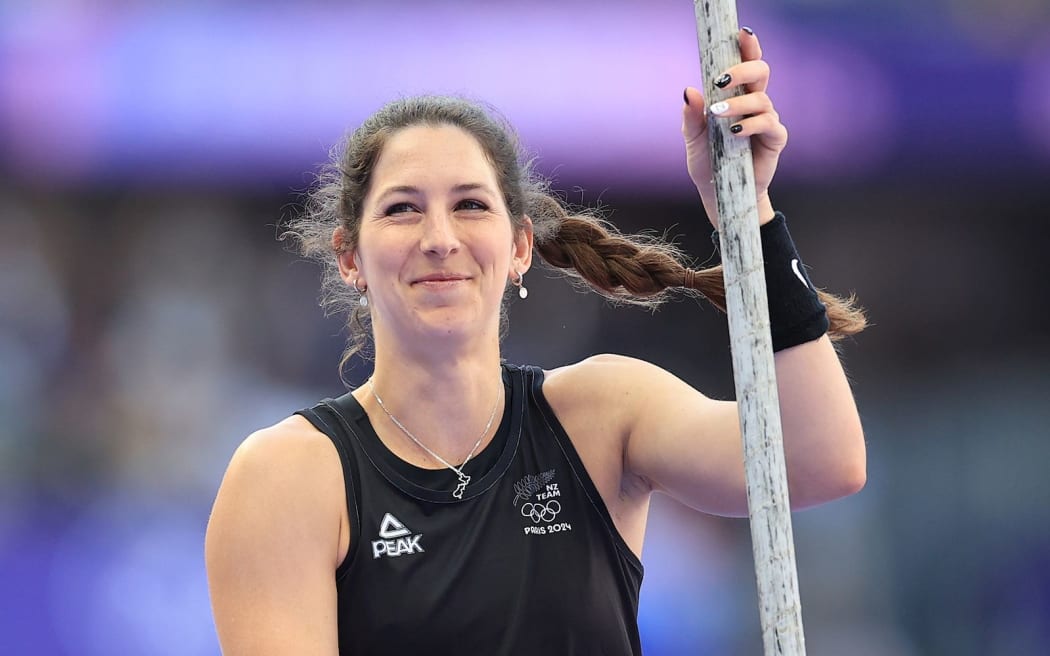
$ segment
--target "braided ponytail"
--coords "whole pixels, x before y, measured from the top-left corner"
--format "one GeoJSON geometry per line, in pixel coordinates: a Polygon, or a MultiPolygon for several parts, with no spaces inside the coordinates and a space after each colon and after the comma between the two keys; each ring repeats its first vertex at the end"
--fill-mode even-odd
{"type": "MultiPolygon", "coordinates": [[[[671,242],[644,235],[625,235],[607,222],[590,213],[572,213],[543,186],[525,193],[528,212],[537,228],[534,248],[543,262],[577,283],[585,285],[611,301],[654,309],[676,292],[688,295],[701,295],[725,313],[726,306],[722,265],[696,270],[688,267],[683,253],[671,242]]],[[[833,341],[858,333],[868,325],[863,311],[855,305],[855,295],[845,299],[818,289],[819,300],[826,306],[830,325],[829,336],[833,341]]]]}

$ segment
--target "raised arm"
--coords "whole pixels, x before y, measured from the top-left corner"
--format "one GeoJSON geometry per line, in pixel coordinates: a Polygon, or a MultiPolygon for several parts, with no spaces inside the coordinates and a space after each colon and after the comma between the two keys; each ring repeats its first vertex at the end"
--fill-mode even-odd
{"type": "Polygon", "coordinates": [[[339,462],[333,445],[298,416],[250,436],[235,452],[219,491],[207,529],[206,560],[214,617],[223,654],[227,656],[263,656],[274,655],[335,656],[338,652],[337,638],[335,572],[339,550],[341,500],[345,499],[339,462]]]}
{"type": "MultiPolygon", "coordinates": [[[[655,489],[662,489],[691,506],[722,514],[743,515],[747,512],[741,439],[736,404],[709,400],[662,370],[637,363],[621,363],[639,398],[629,424],[624,473],[638,476],[655,489]]],[[[774,354],[790,495],[793,508],[805,507],[855,492],[863,486],[866,476],[866,457],[862,430],[850,387],[835,350],[826,335],[813,340],[819,329],[774,354]]],[[[769,223],[775,216],[767,191],[788,135],[766,91],[770,73],[755,35],[746,29],[740,32],[742,63],[731,68],[717,83],[726,88],[743,87],[745,94],[707,109],[698,90],[687,88],[682,120],[689,170],[713,225],[718,223],[706,133],[708,120],[729,121],[739,138],[751,138],[760,224],[769,223]]],[[[793,293],[790,287],[770,290],[772,305],[774,293],[793,293]]]]}

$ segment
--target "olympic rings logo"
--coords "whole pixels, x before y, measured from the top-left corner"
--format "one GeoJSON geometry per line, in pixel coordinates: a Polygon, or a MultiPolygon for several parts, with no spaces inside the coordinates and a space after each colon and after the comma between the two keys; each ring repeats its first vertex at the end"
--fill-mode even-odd
{"type": "Polygon", "coordinates": [[[560,503],[556,500],[551,500],[545,504],[541,503],[525,503],[521,508],[521,515],[527,518],[531,518],[534,523],[538,523],[541,521],[552,522],[561,510],[560,503]]]}

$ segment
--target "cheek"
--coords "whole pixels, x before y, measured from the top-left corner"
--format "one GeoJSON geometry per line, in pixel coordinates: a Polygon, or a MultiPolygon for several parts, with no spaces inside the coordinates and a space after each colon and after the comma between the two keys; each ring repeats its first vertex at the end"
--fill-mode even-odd
{"type": "Polygon", "coordinates": [[[491,244],[488,250],[488,258],[490,265],[496,273],[501,274],[510,269],[513,265],[513,261],[514,250],[513,245],[508,245],[505,241],[501,240],[491,244]]]}
{"type": "Polygon", "coordinates": [[[379,274],[381,270],[388,270],[397,262],[403,261],[405,248],[403,244],[389,238],[381,232],[369,232],[361,235],[356,252],[356,260],[363,272],[375,275],[379,274]]]}

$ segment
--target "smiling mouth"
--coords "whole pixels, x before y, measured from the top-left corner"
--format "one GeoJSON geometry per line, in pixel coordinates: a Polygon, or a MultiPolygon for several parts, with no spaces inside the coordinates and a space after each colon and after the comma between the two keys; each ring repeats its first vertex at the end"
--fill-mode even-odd
{"type": "Polygon", "coordinates": [[[465,282],[469,278],[453,277],[448,278],[440,278],[424,279],[415,281],[412,285],[422,285],[426,287],[440,287],[451,286],[457,283],[465,282]]]}

